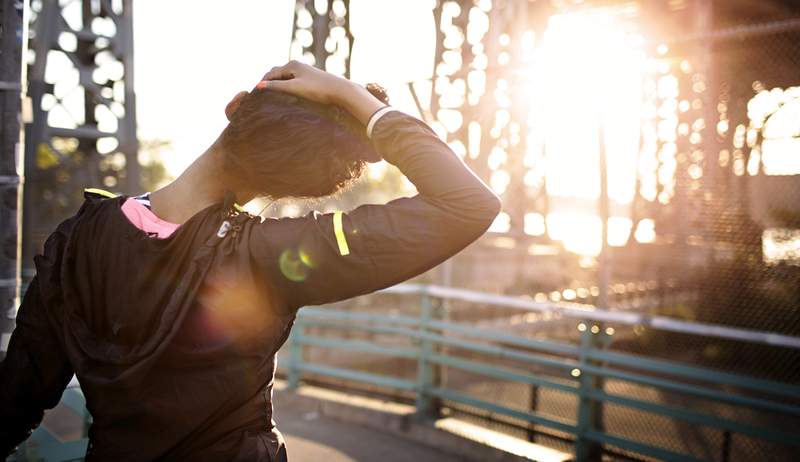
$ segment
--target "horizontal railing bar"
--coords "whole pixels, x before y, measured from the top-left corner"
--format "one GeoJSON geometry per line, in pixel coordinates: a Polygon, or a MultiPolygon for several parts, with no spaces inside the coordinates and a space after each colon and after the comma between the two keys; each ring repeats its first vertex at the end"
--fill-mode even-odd
{"type": "Polygon", "coordinates": [[[725,394],[722,391],[679,382],[674,382],[659,378],[588,365],[584,365],[579,369],[584,373],[614,378],[680,392],[721,402],[796,416],[800,416],[800,408],[754,398],[725,394]]]}
{"type": "Polygon", "coordinates": [[[648,358],[636,355],[611,352],[593,349],[588,352],[589,358],[615,364],[662,373],[692,378],[715,383],[728,384],[772,394],[778,394],[793,397],[800,397],[800,387],[778,382],[763,380],[745,376],[718,371],[711,369],[706,369],[655,359],[648,358]]]}
{"type": "Polygon", "coordinates": [[[57,444],[49,445],[39,445],[36,450],[37,456],[42,460],[57,460],[61,461],[74,460],[82,460],[86,455],[88,444],[88,438],[83,438],[76,440],[63,442],[58,440],[57,444]]]}
{"type": "Polygon", "coordinates": [[[394,348],[382,346],[374,343],[356,340],[346,340],[308,336],[303,334],[294,336],[294,340],[300,344],[304,345],[336,349],[341,349],[366,353],[371,353],[391,356],[411,359],[415,359],[419,357],[419,351],[415,349],[403,348],[394,348]]]}
{"type": "MultiPolygon", "coordinates": [[[[407,335],[412,338],[428,340],[438,344],[457,347],[476,352],[484,353],[560,369],[573,369],[580,366],[576,361],[566,361],[542,357],[534,353],[521,352],[494,345],[481,344],[462,339],[450,338],[442,335],[415,330],[392,327],[378,327],[368,328],[364,326],[347,326],[322,323],[304,320],[303,325],[307,327],[312,326],[318,326],[332,328],[353,329],[373,331],[382,331],[388,333],[407,335]]],[[[317,337],[305,336],[305,338],[315,338],[317,337]]]]}
{"type": "Polygon", "coordinates": [[[800,445],[800,441],[796,434],[791,434],[772,429],[767,429],[744,423],[741,423],[711,415],[699,413],[684,408],[665,406],[660,404],[628,398],[595,390],[589,392],[588,396],[596,400],[609,402],[645,411],[668,417],[674,418],[701,425],[708,426],[762,439],[776,443],[794,446],[800,445]]]}
{"type": "MultiPolygon", "coordinates": [[[[690,366],[633,355],[597,350],[591,350],[589,354],[591,358],[612,363],[674,375],[678,375],[711,382],[725,383],[768,393],[790,396],[800,396],[800,387],[733,374],[690,366]]],[[[502,340],[501,334],[461,325],[433,320],[432,327],[442,330],[448,329],[490,339],[502,340]]],[[[566,352],[572,355],[572,350],[578,350],[570,345],[555,344],[554,348],[549,348],[548,342],[539,341],[521,338],[512,337],[510,343],[561,353],[566,352]]],[[[391,326],[384,327],[378,326],[365,327],[359,326],[327,326],[329,327],[352,328],[379,331],[410,336],[416,338],[421,337],[416,330],[399,328],[391,326]]],[[[334,315],[339,314],[349,315],[349,313],[332,311],[326,314],[334,315]]],[[[382,320],[383,316],[373,316],[382,320]]],[[[309,324],[316,324],[309,320],[309,324]]]]}
{"type": "Polygon", "coordinates": [[[688,455],[675,452],[665,449],[641,443],[610,435],[606,433],[593,431],[584,433],[585,438],[599,443],[610,444],[617,447],[650,456],[669,462],[708,462],[704,459],[701,459],[688,455]]]}
{"type": "Polygon", "coordinates": [[[574,394],[578,392],[577,386],[573,386],[544,379],[539,378],[529,374],[525,374],[507,369],[494,366],[490,366],[471,361],[444,355],[434,354],[427,358],[430,362],[447,366],[496,378],[519,382],[534,385],[551,388],[574,394]]]}
{"type": "Polygon", "coordinates": [[[83,416],[86,411],[86,402],[81,390],[82,389],[69,387],[64,392],[62,395],[61,402],[72,410],[77,414],[83,416]]]}
{"type": "Polygon", "coordinates": [[[340,322],[322,321],[311,319],[303,319],[303,326],[308,327],[319,327],[333,329],[356,331],[360,331],[381,334],[390,334],[401,335],[416,339],[419,337],[419,330],[404,327],[392,326],[383,326],[364,324],[344,324],[340,322]]]}
{"type": "Polygon", "coordinates": [[[298,318],[304,322],[307,317],[312,316],[318,318],[322,318],[346,320],[376,321],[381,322],[387,322],[397,324],[413,325],[414,326],[419,325],[421,319],[407,316],[394,315],[390,316],[378,314],[358,312],[350,312],[309,306],[301,309],[298,313],[298,318]]]}
{"type": "Polygon", "coordinates": [[[475,337],[499,341],[508,344],[555,353],[574,356],[578,356],[580,349],[576,346],[554,341],[545,341],[523,337],[486,329],[477,328],[457,323],[438,321],[429,321],[428,326],[434,329],[441,330],[447,330],[475,337]]]}
{"type": "MultiPolygon", "coordinates": [[[[458,323],[439,321],[429,321],[427,325],[432,329],[453,331],[474,337],[499,341],[508,344],[555,353],[574,356],[578,355],[578,347],[564,343],[551,341],[545,341],[510,335],[495,331],[468,326],[458,323]]],[[[390,333],[400,333],[406,335],[413,335],[411,330],[396,331],[388,330],[385,326],[341,325],[324,324],[324,322],[313,319],[318,316],[316,311],[310,315],[306,315],[301,319],[305,326],[317,326],[344,329],[356,329],[360,330],[390,333]]],[[[355,320],[354,313],[334,310],[327,310],[324,318],[355,320]]],[[[370,321],[379,322],[396,322],[397,317],[392,316],[370,315],[370,321]]],[[[358,318],[364,318],[364,313],[359,313],[358,318]]],[[[412,324],[407,322],[403,323],[412,324]]]]}
{"type": "Polygon", "coordinates": [[[539,415],[513,409],[475,398],[450,390],[440,388],[436,388],[429,391],[430,395],[444,399],[475,407],[527,421],[573,434],[576,432],[576,427],[572,425],[539,415]]]}
{"type": "Polygon", "coordinates": [[[616,323],[633,326],[640,325],[656,329],[771,345],[800,349],[800,337],[777,334],[772,332],[743,329],[704,323],[682,321],[666,317],[652,316],[646,314],[598,309],[595,305],[561,302],[539,302],[514,296],[491,294],[471,290],[434,285],[406,283],[380,290],[379,293],[400,294],[424,294],[445,299],[455,299],[468,302],[515,308],[524,310],[555,313],[572,318],[616,323]]]}
{"type": "Polygon", "coordinates": [[[412,381],[352,370],[318,365],[306,363],[301,363],[296,366],[299,371],[310,372],[318,374],[341,379],[358,381],[374,385],[403,390],[414,391],[417,385],[412,381]]]}
{"type": "Polygon", "coordinates": [[[484,344],[480,344],[456,338],[451,338],[438,334],[426,332],[420,332],[420,338],[444,345],[456,347],[475,352],[490,354],[503,358],[513,359],[555,368],[572,370],[579,367],[579,362],[565,359],[549,359],[535,353],[520,352],[494,345],[484,344]]]}

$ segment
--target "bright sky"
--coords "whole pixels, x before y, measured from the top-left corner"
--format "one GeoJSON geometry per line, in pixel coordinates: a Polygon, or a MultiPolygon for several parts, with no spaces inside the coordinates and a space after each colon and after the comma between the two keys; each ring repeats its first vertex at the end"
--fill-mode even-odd
{"type": "MultiPolygon", "coordinates": [[[[137,94],[138,135],[141,140],[160,139],[172,140],[173,150],[164,160],[172,174],[178,174],[210,145],[227,123],[223,110],[229,99],[239,91],[248,90],[272,67],[288,62],[295,0],[231,0],[224,2],[205,0],[141,0],[134,5],[135,90],[137,94]]],[[[411,113],[416,111],[402,83],[430,78],[433,60],[434,32],[430,0],[352,0],[351,28],[355,37],[351,71],[353,80],[362,83],[374,81],[388,87],[393,104],[411,113]],[[417,33],[407,34],[410,23],[417,33]]]]}
{"type": "MultiPolygon", "coordinates": [[[[530,100],[535,126],[547,149],[544,163],[551,208],[547,220],[551,237],[564,241],[567,248],[584,255],[596,255],[601,246],[600,221],[594,210],[599,193],[597,134],[598,117],[603,118],[608,156],[609,195],[613,205],[609,222],[609,242],[621,246],[633,232],[642,241],[654,240],[653,220],[645,219],[634,229],[627,210],[634,192],[641,113],[642,71],[646,58],[612,17],[569,15],[552,19],[530,74],[533,89],[545,91],[530,100]]],[[[173,143],[163,159],[172,175],[177,175],[213,142],[227,123],[223,108],[236,92],[251,89],[267,70],[288,62],[295,0],[231,0],[224,2],[205,0],[138,0],[134,10],[134,46],[139,140],[165,139],[173,143]]],[[[355,38],[351,68],[354,82],[377,82],[388,88],[393,106],[419,116],[405,84],[418,81],[421,104],[426,108],[434,57],[435,33],[431,0],[351,0],[351,29],[355,38]]],[[[782,155],[793,149],[768,149],[765,143],[763,156],[768,174],[793,174],[800,170],[796,157],[782,155]]],[[[794,98],[794,92],[764,91],[750,109],[764,108],[765,114],[779,102],[794,98]]],[[[505,189],[508,173],[498,167],[489,183],[500,193],[505,189]]],[[[533,227],[543,229],[544,217],[531,215],[533,227]]],[[[800,118],[796,103],[792,112],[791,121],[800,118]]],[[[791,143],[782,139],[770,143],[791,143]]]]}

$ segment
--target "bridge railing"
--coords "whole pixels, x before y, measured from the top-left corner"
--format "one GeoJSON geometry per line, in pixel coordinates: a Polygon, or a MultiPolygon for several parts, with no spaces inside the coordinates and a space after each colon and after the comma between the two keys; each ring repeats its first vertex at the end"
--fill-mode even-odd
{"type": "MultiPolygon", "coordinates": [[[[673,461],[736,460],[736,438],[750,438],[764,442],[770,460],[782,460],[781,454],[793,454],[800,445],[800,386],[633,354],[610,351],[615,326],[647,326],[658,330],[794,349],[800,348],[800,338],[625,312],[605,311],[590,306],[566,303],[541,303],[524,299],[428,285],[402,284],[381,292],[415,298],[415,315],[344,310],[333,307],[305,307],[300,312],[281,359],[291,389],[309,377],[329,377],[413,395],[419,419],[435,418],[443,406],[458,404],[504,416],[567,435],[578,460],[597,460],[602,451],[633,457],[673,461]],[[442,317],[441,303],[450,300],[543,313],[575,320],[581,335],[577,343],[524,337],[496,329],[449,321],[442,317]],[[655,444],[647,439],[621,435],[606,427],[611,406],[628,408],[674,422],[718,430],[724,435],[717,453],[703,456],[655,444]],[[542,412],[459,390],[440,379],[442,367],[506,383],[521,384],[539,390],[551,390],[574,397],[576,404],[569,413],[542,412]],[[370,354],[413,362],[416,367],[413,376],[371,372],[315,361],[303,352],[312,347],[326,350],[370,354]],[[621,392],[609,383],[624,383],[687,399],[683,403],[621,392]],[[358,339],[313,335],[315,327],[345,334],[360,332],[374,335],[358,339]],[[407,342],[387,345],[380,338],[401,337],[407,342]]],[[[85,452],[87,438],[65,441],[42,425],[10,460],[37,460],[58,461],[79,459],[85,452]]],[[[76,382],[66,390],[61,403],[84,420],[87,427],[91,420],[76,382]]]]}
{"type": "Polygon", "coordinates": [[[609,351],[613,329],[606,325],[645,325],[655,329],[800,349],[800,338],[625,312],[606,311],[579,304],[555,304],[428,285],[402,284],[382,292],[420,297],[418,316],[344,310],[331,307],[308,307],[301,309],[281,361],[286,370],[289,387],[295,389],[306,376],[327,377],[414,394],[418,416],[426,420],[438,416],[440,403],[455,403],[551,429],[571,437],[577,460],[598,460],[601,452],[615,452],[629,456],[673,461],[730,460],[736,434],[764,442],[763,452],[776,445],[789,453],[800,447],[800,430],[785,422],[800,422],[800,386],[628,353],[609,351]],[[436,306],[444,300],[458,300],[488,305],[551,313],[576,320],[581,341],[573,343],[524,337],[441,319],[436,306]],[[674,422],[719,430],[724,437],[714,456],[700,456],[606,430],[603,415],[609,405],[631,409],[674,422]],[[571,417],[516,407],[457,390],[439,381],[439,369],[444,367],[495,380],[554,390],[574,396],[577,402],[571,417]],[[313,361],[303,351],[309,347],[376,355],[416,362],[415,378],[372,372],[313,361]],[[616,392],[605,384],[611,381],[681,397],[683,402],[706,404],[683,406],[661,399],[616,392]],[[315,327],[352,336],[356,332],[371,334],[357,339],[309,334],[315,327]],[[387,345],[374,339],[395,335],[410,341],[403,345],[387,345]],[[757,419],[744,418],[757,414],[757,419]]]}
{"type": "Polygon", "coordinates": [[[88,440],[85,436],[92,419],[86,408],[85,398],[77,382],[74,378],[63,394],[59,406],[74,414],[74,417],[82,421],[83,428],[82,437],[63,440],[57,431],[52,431],[45,425],[40,425],[27,440],[20,445],[17,450],[8,460],[9,462],[38,461],[56,462],[65,461],[82,460],[86,452],[88,440]]]}

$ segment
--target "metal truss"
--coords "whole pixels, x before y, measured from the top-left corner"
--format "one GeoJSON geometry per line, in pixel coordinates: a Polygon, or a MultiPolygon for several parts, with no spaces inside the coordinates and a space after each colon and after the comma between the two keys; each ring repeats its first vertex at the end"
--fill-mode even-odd
{"type": "Polygon", "coordinates": [[[26,183],[24,198],[23,283],[32,277],[32,257],[41,249],[43,241],[61,220],[75,212],[81,201],[83,188],[92,186],[130,193],[138,191],[139,183],[133,78],[132,0],[40,0],[32,3],[33,20],[31,25],[30,46],[33,54],[29,72],[29,91],[33,107],[33,123],[28,126],[25,157],[26,183]]]}
{"type": "Polygon", "coordinates": [[[17,304],[20,266],[20,243],[19,228],[20,196],[22,183],[20,164],[20,151],[23,141],[21,129],[21,108],[24,76],[22,58],[24,48],[25,16],[25,2],[20,0],[1,2],[0,7],[0,196],[3,200],[0,204],[0,273],[0,360],[4,356],[10,336],[13,330],[17,304]]]}
{"type": "Polygon", "coordinates": [[[307,0],[297,0],[294,15],[292,40],[290,47],[290,57],[335,74],[350,79],[350,59],[353,43],[353,36],[350,30],[349,16],[350,0],[325,0],[321,1],[307,0]]]}

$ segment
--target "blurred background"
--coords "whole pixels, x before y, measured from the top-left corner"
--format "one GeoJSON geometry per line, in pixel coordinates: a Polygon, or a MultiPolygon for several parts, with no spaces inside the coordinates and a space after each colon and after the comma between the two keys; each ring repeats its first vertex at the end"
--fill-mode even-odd
{"type": "MultiPolygon", "coordinates": [[[[174,178],[212,143],[227,122],[222,109],[235,92],[250,89],[271,67],[296,59],[362,83],[377,82],[386,87],[393,105],[425,121],[503,200],[503,211],[485,236],[455,257],[411,282],[507,296],[542,309],[525,309],[479,297],[437,297],[441,319],[502,332],[510,337],[578,345],[586,332],[605,333],[605,350],[732,374],[795,392],[800,384],[800,66],[800,3],[793,0],[241,0],[227,2],[131,0],[8,0],[3,2],[2,155],[4,336],[13,329],[14,299],[33,275],[32,259],[55,226],[78,209],[85,186],[131,194],[154,190],[174,178]],[[560,314],[565,307],[612,314],[609,323],[560,314]]],[[[678,425],[671,417],[608,403],[592,423],[607,433],[700,460],[792,460],[790,445],[744,437],[731,440],[731,426],[678,425]]],[[[506,407],[572,420],[581,404],[575,396],[508,380],[480,378],[442,366],[436,370],[437,384],[506,407]]],[[[360,182],[340,196],[309,202],[288,200],[248,203],[249,211],[270,216],[296,216],[310,210],[345,210],[414,193],[413,187],[393,166],[375,163],[360,182]]],[[[597,385],[606,392],[669,406],[679,405],[736,421],[788,429],[800,440],[797,408],[781,417],[659,392],[642,385],[609,380],[597,385]]],[[[439,397],[435,409],[510,435],[570,451],[577,439],[521,416],[439,397]]],[[[369,373],[416,377],[417,360],[342,353],[306,344],[303,359],[369,373]]],[[[420,305],[401,294],[385,292],[338,305],[342,311],[419,315],[420,305]]],[[[342,376],[304,373],[304,382],[413,402],[412,394],[342,376]]],[[[648,460],[648,453],[606,442],[605,456],[648,460]]],[[[339,329],[307,328],[317,338],[341,338],[339,329]]],[[[738,378],[710,393],[740,393],[738,378]]],[[[525,371],[543,376],[559,374],[543,366],[525,371]]],[[[370,334],[362,339],[404,343],[370,334]]],[[[490,361],[472,350],[463,357],[490,361]]],[[[796,406],[800,394],[781,399],[796,406]]]]}

